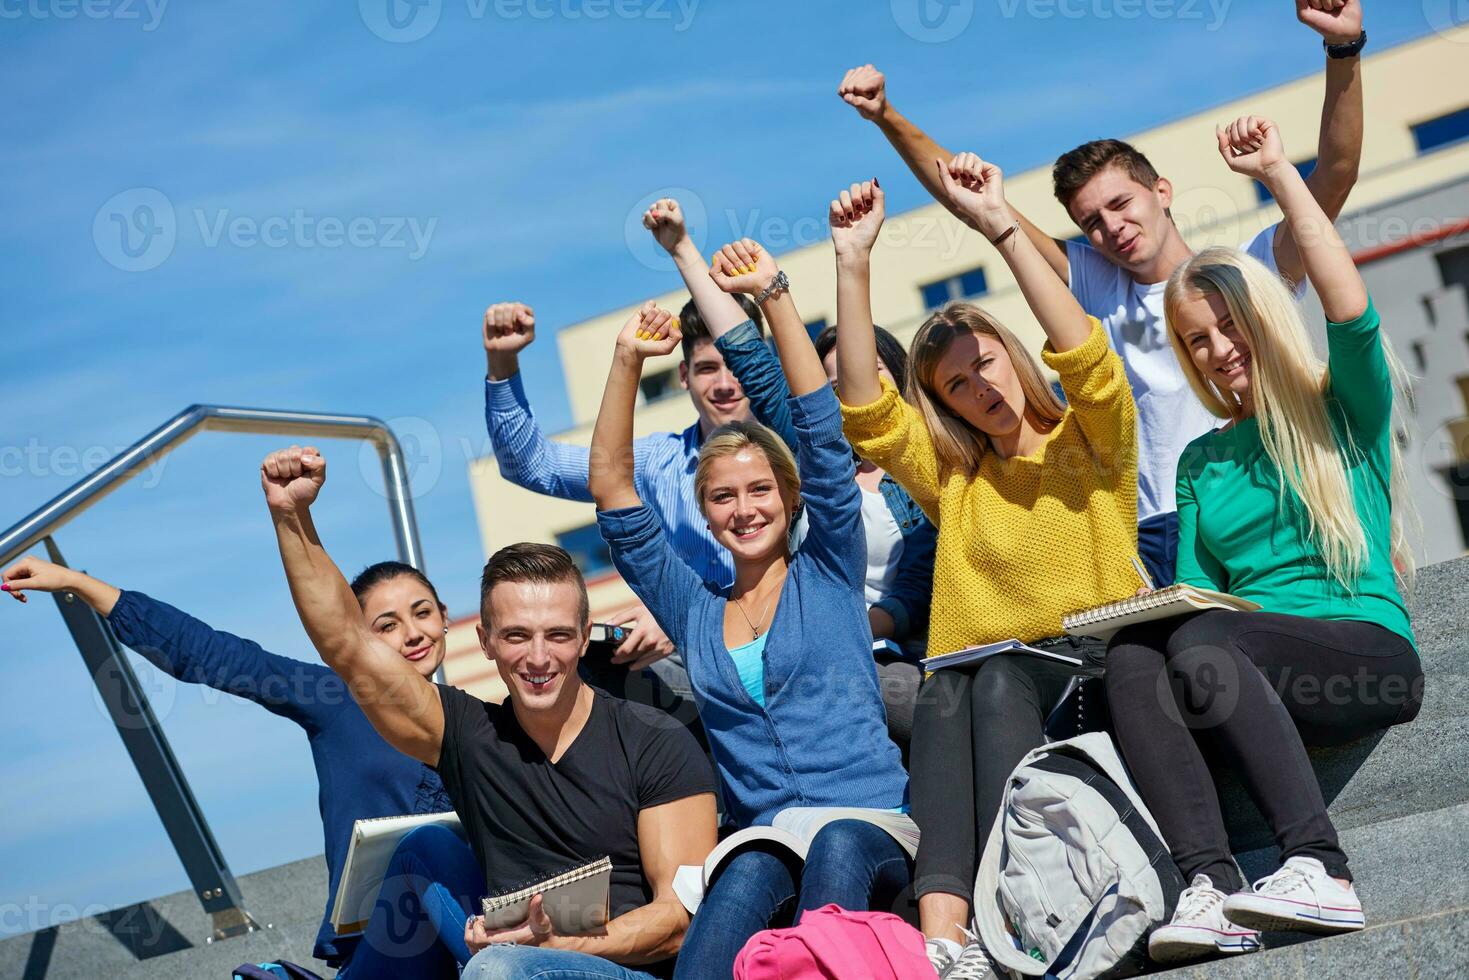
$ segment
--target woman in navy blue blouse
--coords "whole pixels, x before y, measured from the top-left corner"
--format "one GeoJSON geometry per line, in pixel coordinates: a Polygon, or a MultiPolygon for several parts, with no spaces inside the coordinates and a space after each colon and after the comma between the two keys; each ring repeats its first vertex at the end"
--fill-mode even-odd
{"type": "MultiPolygon", "coordinates": [[[[313,953],[354,980],[399,976],[453,976],[470,955],[463,943],[463,921],[485,888],[473,854],[457,835],[443,828],[421,828],[409,834],[398,850],[364,932],[336,935],[329,918],[356,819],[447,811],[453,808],[436,771],[390,747],[374,730],[339,676],[323,665],[277,656],[251,641],[215,629],[169,605],[136,591],[123,591],[86,574],[29,556],[3,572],[3,590],[24,602],[26,591],[74,593],[104,617],[118,638],[164,672],[184,682],[203,684],[255,702],[302,727],[308,738],[318,776],[325,859],[329,875],[327,904],[313,953]]],[[[369,566],[352,584],[372,631],[396,647],[425,677],[431,677],[445,657],[446,610],[429,580],[415,568],[393,561],[369,566]]]]}
{"type": "MultiPolygon", "coordinates": [[[[723,786],[726,811],[737,825],[770,824],[783,809],[838,806],[896,814],[906,808],[907,776],[885,727],[864,592],[866,552],[852,451],[842,434],[839,406],[785,283],[769,253],[745,241],[725,248],[711,273],[723,289],[758,294],[788,378],[797,460],[776,434],[758,423],[734,422],[712,433],[700,451],[694,490],[714,538],[732,554],[736,580],[730,589],[705,582],[675,554],[654,514],[638,496],[630,467],[633,411],[643,361],[676,348],[680,335],[667,313],[646,306],[623,327],[592,440],[591,486],[602,532],[620,572],[685,657],[693,691],[723,786]],[[808,514],[809,532],[794,554],[788,544],[792,513],[802,501],[808,514]]],[[[816,836],[800,870],[774,851],[747,849],[722,866],[691,925],[678,960],[677,978],[729,976],[738,950],[794,901],[796,914],[832,902],[849,909],[867,909],[895,896],[911,879],[911,861],[896,840],[869,821],[844,819],[826,825],[816,836]]]]}

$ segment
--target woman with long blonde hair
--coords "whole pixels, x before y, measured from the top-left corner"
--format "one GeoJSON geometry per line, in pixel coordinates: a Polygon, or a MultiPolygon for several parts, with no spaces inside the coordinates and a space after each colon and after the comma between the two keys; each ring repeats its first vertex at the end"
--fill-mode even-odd
{"type": "Polygon", "coordinates": [[[976,871],[1009,775],[1025,753],[1045,742],[1045,721],[1076,678],[1098,672],[1103,646],[1064,637],[1060,618],[1066,613],[1136,592],[1137,492],[1135,408],[1123,365],[1097,320],[1088,316],[1023,232],[1005,199],[1001,171],[970,153],[939,165],[948,200],[1003,255],[1048,339],[1043,358],[1058,373],[1069,403],[1060,403],[1031,354],[1004,325],[976,306],[954,303],[930,317],[912,341],[905,397],[879,377],[870,303],[870,253],[883,220],[883,194],[874,181],[854,186],[831,205],[838,278],[838,360],[845,431],[859,454],[890,472],[938,526],[929,638],[930,656],[1010,639],[1070,655],[1072,664],[1019,653],[993,656],[975,666],[940,669],[927,678],[919,695],[910,756],[914,815],[923,833],[915,871],[915,889],[930,960],[943,978],[988,977],[989,964],[978,942],[965,942],[976,871]]]}
{"type": "Polygon", "coordinates": [[[1260,604],[1261,612],[1212,611],[1126,628],[1114,637],[1107,658],[1106,688],[1117,737],[1132,774],[1189,885],[1170,923],[1150,936],[1150,954],[1162,962],[1259,948],[1257,930],[1288,929],[1330,933],[1362,929],[1364,915],[1304,745],[1342,743],[1415,717],[1421,704],[1422,674],[1402,589],[1413,567],[1402,529],[1408,513],[1393,420],[1395,362],[1351,256],[1283,149],[1275,123],[1245,116],[1218,133],[1218,147],[1230,169],[1263,182],[1279,204],[1327,315],[1328,361],[1319,362],[1289,288],[1257,261],[1232,249],[1205,249],[1175,271],[1166,288],[1165,306],[1171,339],[1187,377],[1203,403],[1228,424],[1192,442],[1179,463],[1177,486],[1180,527],[1177,582],[1231,593],[1260,604]],[[1244,891],[1199,740],[1207,740],[1238,773],[1275,834],[1284,866],[1244,891]]]}

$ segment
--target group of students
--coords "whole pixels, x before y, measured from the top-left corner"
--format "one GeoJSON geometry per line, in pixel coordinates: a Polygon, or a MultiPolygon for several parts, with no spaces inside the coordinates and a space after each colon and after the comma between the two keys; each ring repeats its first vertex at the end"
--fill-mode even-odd
{"type": "Polygon", "coordinates": [[[444,655],[445,609],[423,574],[397,562],[371,566],[349,585],[322,547],[310,518],[327,466],[314,447],[272,452],[260,473],[292,597],[325,667],[278,657],[151,598],[30,557],[3,572],[6,592],[70,590],[106,617],[120,639],[172,675],[249,697],[306,729],[318,771],[331,907],[354,819],[456,809],[465,833],[423,827],[404,838],[364,932],[340,937],[324,918],[315,953],[352,980],[391,976],[694,978],[727,977],[749,937],[825,905],[882,910],[911,894],[936,974],[954,980],[988,975],[987,953],[969,931],[976,871],[1010,771],[1045,738],[1046,715],[1077,678],[1101,678],[1114,739],[1189,888],[1148,946],[1159,962],[1258,949],[1261,928],[1348,931],[1365,923],[1305,746],[1345,742],[1416,716],[1423,682],[1404,596],[1412,568],[1394,410],[1396,366],[1361,278],[1332,224],[1353,183],[1361,144],[1360,10],[1356,0],[1300,0],[1301,16],[1327,40],[1326,103],[1316,171],[1302,178],[1271,121],[1247,115],[1217,132],[1224,165],[1268,187],[1285,218],[1239,248],[1188,249],[1168,213],[1172,188],[1133,147],[1112,139],[1085,144],[1057,160],[1055,191],[1087,241],[1054,242],[1008,204],[1001,169],[971,153],[948,154],[888,104],[883,76],[869,65],[847,73],[840,96],[877,124],[936,199],[997,249],[1047,338],[1040,360],[1059,376],[1059,395],[1017,335],[978,306],[952,302],[924,322],[907,350],[872,321],[869,284],[885,199],[876,180],[853,185],[829,205],[837,272],[837,324],[812,342],[774,255],[749,239],[725,245],[707,262],[691,242],[677,201],[656,201],[643,222],[672,257],[692,297],[677,317],[646,303],[620,330],[590,448],[551,442],[536,426],[515,359],[535,335],[532,310],[497,303],[484,316],[487,422],[503,474],[539,492],[593,503],[611,558],[640,602],[611,618],[628,629],[613,661],[652,674],[698,708],[694,731],[659,708],[608,695],[578,675],[591,628],[584,580],[567,553],[549,544],[513,544],[490,557],[481,582],[480,642],[510,691],[500,706],[431,681],[444,655]],[[837,819],[818,832],[803,863],[778,850],[744,849],[723,865],[692,918],[672,887],[678,867],[702,864],[723,830],[766,824],[790,807],[851,807],[912,820],[921,834],[916,858],[875,822],[837,819]],[[479,898],[605,855],[613,862],[608,925],[595,935],[560,935],[537,901],[523,924],[492,932],[475,912],[479,898]],[[1062,634],[1062,615],[1135,594],[1139,554],[1157,585],[1178,581],[1258,602],[1261,612],[1216,610],[1125,628],[1107,643],[1062,634]],[[1282,868],[1247,889],[1233,860],[1211,769],[1234,769],[1274,830],[1282,868]],[[1008,639],[1071,649],[1083,667],[1010,654],[904,681],[874,659],[873,637],[926,646],[930,655],[1008,639]],[[643,364],[682,348],[679,376],[699,416],[687,431],[632,438],[643,364]],[[1327,361],[1317,360],[1296,298],[1309,280],[1327,316],[1327,361]],[[892,718],[911,717],[911,746],[900,749],[892,718]]]}

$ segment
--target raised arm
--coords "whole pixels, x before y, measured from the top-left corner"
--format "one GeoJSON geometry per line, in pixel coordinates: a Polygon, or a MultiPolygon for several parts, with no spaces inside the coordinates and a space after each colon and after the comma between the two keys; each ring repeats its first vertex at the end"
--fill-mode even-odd
{"type": "Polygon", "coordinates": [[[537,424],[524,391],[517,356],[536,339],[534,310],[522,303],[508,302],[491,305],[484,314],[482,337],[487,359],[486,394],[486,422],[499,470],[505,479],[526,489],[562,499],[591,502],[587,487],[588,449],[548,439],[537,424]]]}
{"type": "MultiPolygon", "coordinates": [[[[884,74],[870,64],[848,70],[837,93],[864,118],[876,124],[918,180],[937,201],[963,220],[944,195],[942,185],[932,167],[933,160],[953,157],[917,126],[896,111],[886,97],[884,74]]],[[[1069,265],[1064,244],[1054,239],[1017,212],[1016,219],[1021,223],[1021,229],[1063,282],[1068,281],[1069,265]]]]}
{"type": "Polygon", "coordinates": [[[683,213],[676,200],[666,198],[655,202],[644,215],[643,223],[673,259],[701,317],[708,328],[715,345],[748,398],[752,412],[759,421],[774,430],[794,450],[795,437],[787,401],[790,393],[778,362],[744,308],[735,297],[721,289],[709,275],[709,267],[688,236],[683,213]]]}
{"type": "Polygon", "coordinates": [[[1286,224],[1299,250],[1303,271],[1317,291],[1327,318],[1334,323],[1352,322],[1366,310],[1369,296],[1351,255],[1331,221],[1287,157],[1277,125],[1268,119],[1245,115],[1217,131],[1218,150],[1228,166],[1237,173],[1256,179],[1268,187],[1284,214],[1286,224]]]}
{"type": "Polygon", "coordinates": [[[609,375],[592,435],[588,487],[599,511],[641,506],[634,477],[633,439],[633,417],[644,360],[650,356],[666,355],[678,346],[681,339],[676,320],[667,312],[656,308],[652,301],[648,301],[626,321],[618,337],[609,375]]]}
{"type": "Polygon", "coordinates": [[[794,396],[799,397],[829,384],[810,336],[790,294],[790,290],[772,254],[749,238],[725,245],[714,257],[709,275],[718,288],[728,293],[744,293],[753,296],[759,304],[771,331],[790,392],[794,396]]]}
{"type": "Polygon", "coordinates": [[[348,583],[321,544],[309,510],[326,478],[326,461],[316,448],[295,446],[268,455],[261,466],[261,482],[276,533],[286,577],[303,626],[324,661],[346,680],[350,692],[380,735],[401,752],[433,766],[438,763],[444,732],[443,708],[437,690],[395,651],[373,636],[362,619],[360,609],[348,583]]]}
{"type": "Polygon", "coordinates": [[[885,197],[876,178],[870,181],[854,185],[829,204],[829,221],[836,260],[837,294],[837,372],[840,397],[846,405],[867,405],[881,397],[875,334],[871,309],[871,252],[885,218],[885,197]]]}
{"type": "Polygon", "coordinates": [[[655,239],[670,255],[712,337],[716,340],[749,318],[735,298],[716,286],[709,276],[709,267],[688,235],[684,214],[676,200],[665,198],[655,202],[643,215],[643,225],[652,232],[655,239]]]}
{"type": "MultiPolygon", "coordinates": [[[[1344,58],[1326,57],[1324,98],[1319,132],[1316,163],[1306,182],[1312,195],[1333,222],[1341,213],[1358,177],[1363,139],[1364,117],[1360,54],[1344,58]]],[[[1363,17],[1360,0],[1296,0],[1297,18],[1322,37],[1324,44],[1341,45],[1356,41],[1363,32],[1363,17]]],[[[1276,263],[1282,274],[1293,282],[1300,282],[1305,271],[1295,239],[1287,227],[1282,227],[1274,244],[1276,263]]]]}
{"type": "Polygon", "coordinates": [[[1092,322],[1064,282],[1058,278],[1027,236],[1019,233],[1018,220],[1005,199],[1002,170],[971,153],[963,153],[946,162],[937,160],[933,162],[947,200],[964,221],[995,245],[1014,275],[1028,304],[1049,339],[1052,350],[1062,353],[1080,346],[1091,336],[1092,322]]]}

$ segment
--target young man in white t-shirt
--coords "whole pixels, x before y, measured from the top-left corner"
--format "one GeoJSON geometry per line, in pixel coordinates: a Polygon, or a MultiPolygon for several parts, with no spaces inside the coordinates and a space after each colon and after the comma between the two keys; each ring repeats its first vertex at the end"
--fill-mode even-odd
{"type": "MultiPolygon", "coordinates": [[[[1178,456],[1186,444],[1218,424],[1189,388],[1168,340],[1162,307],[1163,290],[1171,273],[1193,253],[1169,213],[1174,189],[1135,148],[1118,140],[1097,140],[1061,155],[1053,170],[1056,195],[1085,236],[1086,241],[1056,241],[1017,212],[1021,227],[1087,311],[1101,321],[1125,364],[1137,404],[1139,449],[1139,552],[1158,585],[1172,583],[1178,539],[1174,489],[1178,456]]],[[[1360,0],[1296,0],[1297,18],[1322,36],[1326,52],[1326,87],[1316,166],[1306,181],[1321,206],[1333,220],[1340,214],[1357,176],[1362,140],[1363,111],[1359,53],[1365,43],[1360,0]]],[[[842,98],[877,125],[935,199],[948,206],[935,163],[953,156],[893,108],[886,98],[884,75],[868,65],[849,70],[838,91],[842,98]]],[[[1305,282],[1302,261],[1286,227],[1276,223],[1239,246],[1295,284],[1305,282]]]]}

